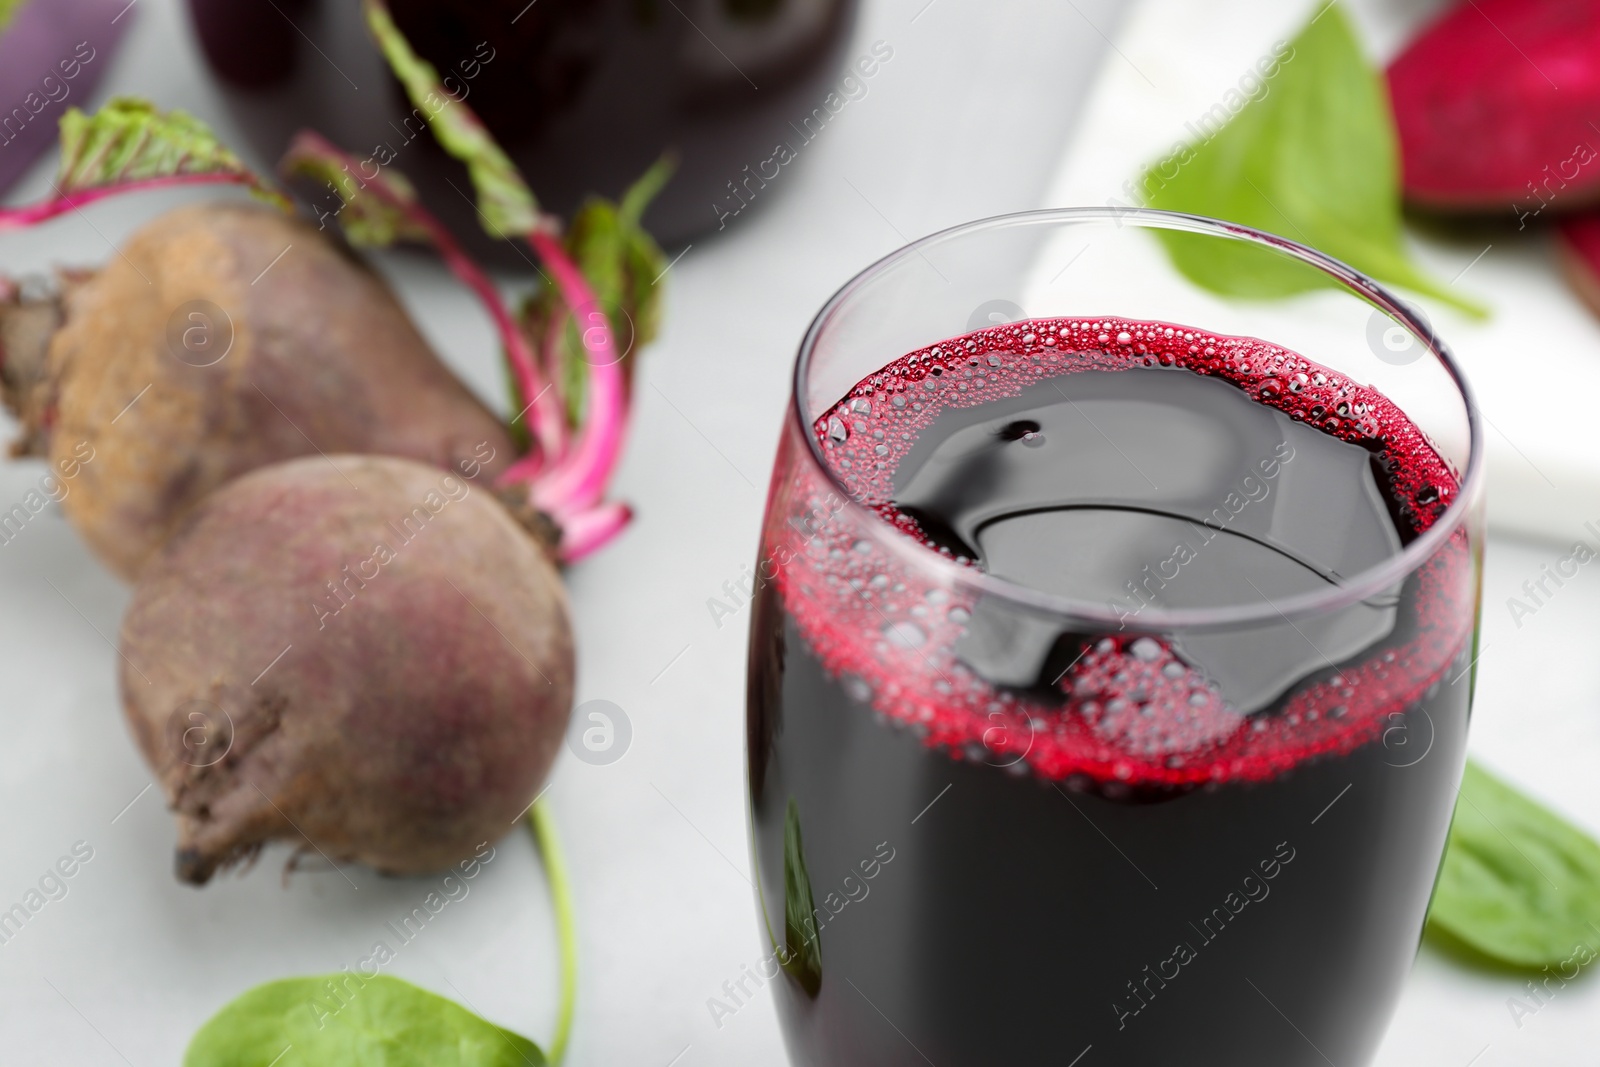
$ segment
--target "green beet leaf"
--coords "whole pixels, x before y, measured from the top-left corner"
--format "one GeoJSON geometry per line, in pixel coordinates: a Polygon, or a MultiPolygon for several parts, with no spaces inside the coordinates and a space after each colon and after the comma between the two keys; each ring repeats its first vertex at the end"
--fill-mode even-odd
{"type": "MultiPolygon", "coordinates": [[[[673,161],[663,158],[632,184],[618,203],[592,196],[580,207],[563,239],[563,246],[589,282],[608,321],[613,324],[626,357],[632,355],[655,338],[661,326],[663,286],[659,282],[668,260],[640,222],[644,209],[672,174],[673,161]]],[[[552,360],[560,379],[558,385],[568,405],[569,422],[575,426],[581,423],[588,372],[581,332],[554,286],[544,286],[526,302],[523,311],[524,326],[535,346],[544,346],[553,315],[564,319],[552,360]]],[[[633,360],[624,358],[623,372],[631,376],[633,360]]]]}
{"type": "Polygon", "coordinates": [[[472,109],[447,91],[434,67],[417,55],[394,22],[383,0],[362,0],[367,24],[390,68],[402,84],[414,108],[424,116],[440,146],[465,165],[477,194],[481,223],[492,236],[506,238],[530,234],[540,225],[538,204],[531,189],[472,109]]]}
{"type": "Polygon", "coordinates": [[[1534,968],[1560,963],[1600,947],[1600,846],[1584,832],[1469,761],[1456,809],[1445,858],[1428,917],[1429,925],[1494,961],[1517,967],[1534,968]]]}
{"type": "Polygon", "coordinates": [[[245,993],[214,1015],[193,1038],[184,1058],[184,1067],[545,1067],[546,1059],[534,1042],[494,1025],[453,1002],[398,979],[382,975],[369,979],[343,974],[270,981],[245,993]]]}
{"type": "MultiPolygon", "coordinates": [[[[482,225],[492,236],[507,238],[559,231],[558,221],[542,215],[534,192],[473,110],[445,88],[434,68],[415,52],[391,16],[385,0],[362,0],[367,26],[391,70],[441,146],[468,169],[482,225]]],[[[626,193],[619,204],[593,197],[580,207],[562,240],[563,249],[576,265],[617,336],[627,338],[623,318],[632,323],[631,350],[652,340],[660,325],[660,291],[655,284],[667,265],[664,255],[640,224],[641,213],[671,175],[673,163],[665,158],[650,168],[626,193]]],[[[522,322],[536,351],[543,351],[547,371],[567,408],[569,421],[575,426],[581,422],[589,367],[581,339],[596,324],[574,320],[565,295],[548,286],[525,305],[522,322]],[[553,315],[565,318],[552,332],[553,315]]],[[[523,411],[528,402],[513,374],[510,381],[514,410],[523,411]]],[[[511,429],[526,444],[528,426],[518,417],[511,429]]]]}
{"type": "Polygon", "coordinates": [[[819,932],[816,925],[814,899],[805,861],[797,804],[791,797],[786,810],[784,848],[785,915],[785,957],[779,964],[814,998],[820,990],[822,978],[819,932]]]}
{"type": "MultiPolygon", "coordinates": [[[[1407,257],[1401,215],[1396,134],[1386,90],[1379,74],[1369,66],[1343,9],[1336,2],[1322,11],[1292,42],[1292,52],[1266,84],[1265,93],[1249,101],[1211,139],[1193,144],[1146,171],[1141,180],[1150,207],[1213,217],[1274,233],[1316,249],[1374,277],[1444,300],[1473,315],[1483,315],[1482,308],[1432,280],[1407,257]]],[[[1157,231],[1179,271],[1195,283],[1222,295],[1256,299],[1278,298],[1334,284],[1319,272],[1256,245],[1173,231],[1157,231]]]]}
{"type": "Polygon", "coordinates": [[[659,283],[669,263],[662,250],[641,223],[644,210],[670,179],[676,167],[676,160],[669,155],[657,161],[624,193],[617,210],[623,241],[623,268],[621,275],[625,283],[619,299],[627,306],[634,321],[637,345],[645,344],[657,337],[662,321],[662,289],[659,283]]]}
{"type": "Polygon", "coordinates": [[[287,210],[292,209],[286,198],[252,171],[232,152],[226,148],[203,122],[179,110],[163,111],[138,98],[116,97],[92,115],[70,107],[60,121],[61,160],[56,184],[60,194],[69,195],[95,188],[180,175],[219,174],[233,176],[249,186],[253,193],[287,210]]]}
{"type": "Polygon", "coordinates": [[[379,182],[401,202],[396,204],[376,195],[362,196],[360,183],[347,171],[343,155],[318,136],[303,132],[292,141],[280,163],[280,171],[287,176],[305,177],[325,184],[341,200],[337,220],[351,245],[368,248],[385,248],[402,241],[429,242],[431,234],[407,208],[417,203],[417,193],[407,178],[391,166],[369,181],[379,182]]]}

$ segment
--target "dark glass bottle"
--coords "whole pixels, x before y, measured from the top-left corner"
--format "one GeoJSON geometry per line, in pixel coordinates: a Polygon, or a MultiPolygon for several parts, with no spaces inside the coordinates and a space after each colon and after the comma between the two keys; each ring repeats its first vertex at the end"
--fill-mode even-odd
{"type": "MultiPolygon", "coordinates": [[[[730,199],[729,184],[772,156],[776,143],[795,139],[791,126],[819,109],[842,75],[841,50],[853,21],[857,0],[390,0],[391,13],[409,40],[479,115],[528,179],[545,208],[566,216],[590,192],[615,198],[666,149],[677,151],[679,170],[645,218],[650,229],[665,244],[681,243],[720,225],[718,203],[730,199]]],[[[478,252],[505,266],[524,262],[517,249],[488,239],[477,222],[465,170],[439,149],[366,32],[359,0],[189,0],[190,13],[204,53],[233,111],[257,150],[275,161],[297,129],[313,127],[359,158],[390,164],[414,181],[427,204],[478,252]]]]}

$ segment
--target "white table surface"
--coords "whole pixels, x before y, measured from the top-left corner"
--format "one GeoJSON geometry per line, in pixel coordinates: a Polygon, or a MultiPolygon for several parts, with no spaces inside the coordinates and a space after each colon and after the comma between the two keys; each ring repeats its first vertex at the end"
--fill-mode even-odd
{"type": "MultiPolygon", "coordinates": [[[[627,536],[568,575],[580,651],[579,700],[608,699],[624,708],[634,727],[630,751],[609,767],[561,757],[549,795],[566,837],[579,899],[581,991],[570,1064],[781,1065],[784,1056],[770,1001],[759,998],[717,1027],[705,1002],[761,952],[747,875],[742,769],[744,614],[716,626],[705,604],[751,560],[793,350],[814,309],[852,272],[908,239],[968,218],[1039,205],[1087,81],[1116,25],[1115,1],[870,0],[851,55],[881,37],[896,56],[790,173],[764,210],[740,216],[715,240],[698,241],[671,272],[666,333],[643,361],[633,435],[615,488],[640,514],[627,536]],[[955,55],[972,76],[952,77],[955,55]]],[[[0,907],[20,898],[75,841],[89,841],[95,856],[0,954],[0,1064],[176,1064],[192,1031],[222,1004],[258,981],[350,965],[435,886],[434,879],[383,879],[361,868],[278,877],[287,849],[270,850],[253,871],[196,891],[173,881],[171,823],[121,723],[110,648],[127,595],[54,514],[0,551],[0,811],[0,907]]],[[[1560,548],[1498,539],[1491,545],[1481,683],[1473,747],[1483,760],[1600,832],[1600,578],[1587,571],[1517,630],[1504,600],[1560,548]]],[[[556,994],[549,900],[529,840],[520,832],[502,842],[490,867],[396,959],[389,971],[451,996],[540,1041],[550,1035],[556,994]]],[[[1578,983],[1518,1028],[1504,1006],[1519,982],[1460,968],[1425,947],[1379,1061],[1386,1065],[1592,1064],[1600,1031],[1600,984],[1578,983]]],[[[107,88],[187,107],[229,134],[173,0],[138,0],[139,22],[107,88]]],[[[402,258],[385,263],[439,348],[486,397],[499,388],[491,335],[471,303],[432,264],[402,258]]],[[[12,273],[105,258],[114,242],[173,197],[106,204],[35,233],[0,237],[0,268],[12,273]]],[[[20,500],[42,469],[0,464],[0,502],[20,500]]],[[[29,199],[45,191],[42,168],[12,198],[29,199]]]]}

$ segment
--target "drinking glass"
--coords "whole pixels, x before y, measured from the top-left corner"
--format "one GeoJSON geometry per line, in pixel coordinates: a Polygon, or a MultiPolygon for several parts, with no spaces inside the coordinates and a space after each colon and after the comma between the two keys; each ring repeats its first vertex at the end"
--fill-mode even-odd
{"type": "Polygon", "coordinates": [[[1166,1064],[1362,1065],[1372,1058],[1415,956],[1465,760],[1481,579],[1483,444],[1468,384],[1420,312],[1345,265],[1272,235],[1190,215],[1083,209],[1016,214],[959,226],[904,247],[852,278],[818,313],[800,347],[764,520],[749,652],[747,737],[749,821],[764,958],[756,984],[771,984],[791,1060],[797,1067],[1166,1064]],[[944,542],[904,497],[942,493],[977,501],[1014,492],[1067,496],[944,542]],[[1271,280],[1282,298],[1250,301],[1213,292],[1240,277],[1271,280]],[[995,562],[1009,529],[1036,565],[1025,579],[995,562]],[[926,493],[902,469],[916,464],[962,473],[926,493]],[[1148,551],[1167,522],[1193,550],[1148,551]],[[1056,378],[1065,354],[1085,352],[1099,364],[1056,378]],[[1065,406],[1039,408],[1038,389],[1053,380],[1065,406]],[[979,419],[963,436],[938,420],[979,419]]]}

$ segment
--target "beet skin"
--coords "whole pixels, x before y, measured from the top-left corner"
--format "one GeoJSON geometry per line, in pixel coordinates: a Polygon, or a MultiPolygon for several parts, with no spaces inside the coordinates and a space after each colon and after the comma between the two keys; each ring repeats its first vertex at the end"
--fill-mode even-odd
{"type": "Polygon", "coordinates": [[[307,454],[353,452],[403,456],[446,469],[475,456],[492,475],[511,463],[515,450],[502,424],[437,358],[382,280],[311,226],[256,204],[221,202],[187,206],[163,215],[136,234],[97,274],[67,286],[62,302],[65,319],[45,354],[18,349],[4,353],[7,394],[25,428],[16,451],[47,454],[53,465],[88,441],[96,458],[84,466],[63,508],[94,551],[119,575],[132,580],[186,510],[223,483],[263,465],[307,454]]]}
{"type": "Polygon", "coordinates": [[[264,467],[224,486],[192,509],[143,571],[121,630],[120,684],[130,727],[178,818],[177,875],[196,885],[272,840],[292,841],[336,861],[357,861],[393,874],[441,870],[507,832],[535,796],[561,744],[572,700],[574,665],[564,590],[544,548],[491,495],[481,468],[445,471],[406,460],[368,456],[315,456],[264,467]]]}

